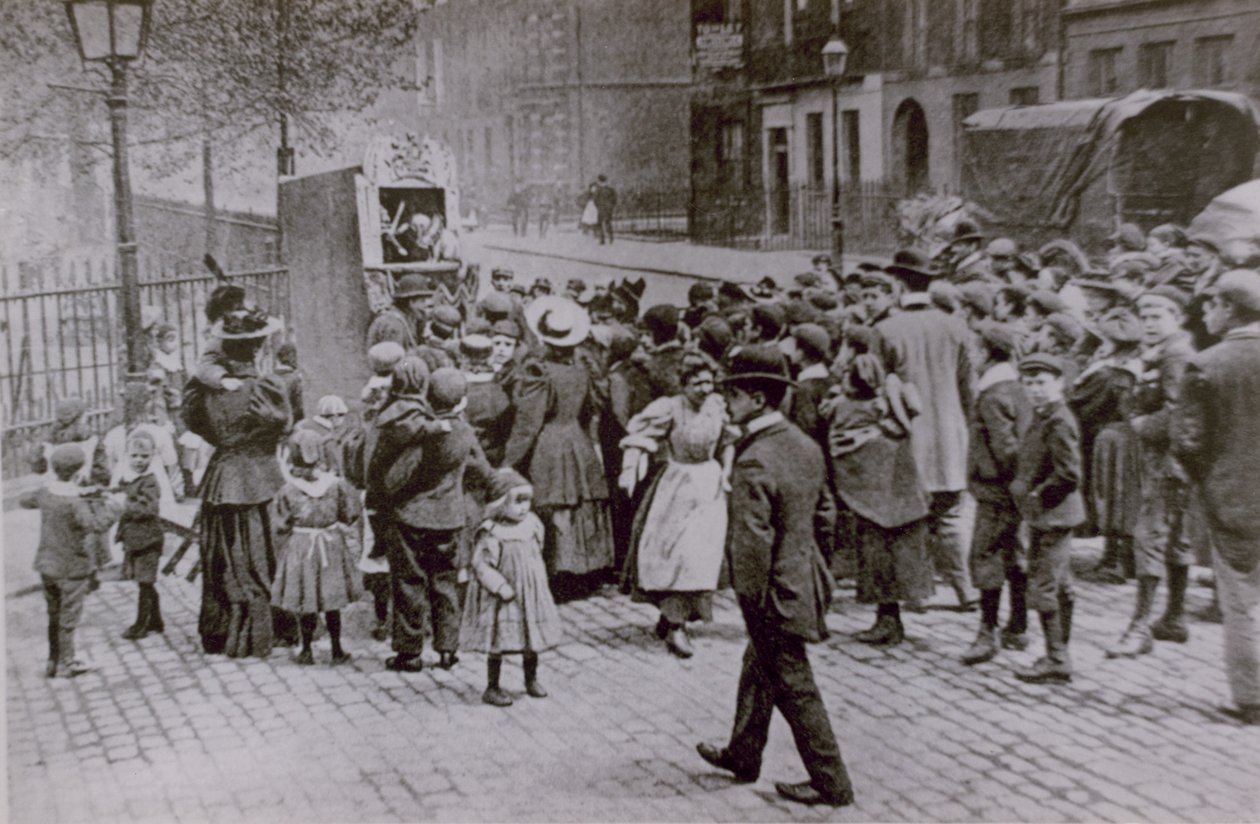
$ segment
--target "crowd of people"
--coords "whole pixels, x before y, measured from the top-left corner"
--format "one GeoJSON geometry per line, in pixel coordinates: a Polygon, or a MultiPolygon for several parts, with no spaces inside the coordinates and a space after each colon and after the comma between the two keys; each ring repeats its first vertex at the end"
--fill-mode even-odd
{"type": "MultiPolygon", "coordinates": [[[[805,654],[805,642],[822,640],[836,578],[854,578],[857,602],[874,605],[873,622],[855,640],[880,647],[900,644],[942,581],[962,610],[978,610],[977,635],[957,642],[960,661],[975,666],[1030,645],[1029,612],[1037,613],[1045,651],[1013,674],[1026,683],[1058,684],[1072,680],[1073,537],[1102,536],[1104,552],[1093,574],[1116,585],[1135,579],[1128,627],[1106,644],[1109,658],[1149,655],[1155,642],[1186,643],[1194,636],[1184,610],[1191,563],[1210,565],[1225,633],[1225,664],[1234,702],[1223,712],[1247,724],[1260,724],[1260,498],[1245,469],[1260,445],[1260,250],[1246,241],[1220,246],[1174,227],[1121,227],[1107,256],[1091,262],[1063,243],[1033,253],[964,223],[935,258],[912,249],[841,272],[823,255],[790,283],[693,283],[686,307],[643,304],[645,281],[569,282],[559,295],[544,278],[527,287],[501,268],[475,307],[437,306],[422,276],[406,274],[368,332],[368,379],[357,398],[320,397],[316,415],[304,421],[296,377],[261,372],[258,355],[279,324],[224,286],[210,303],[214,339],[171,404],[188,430],[214,448],[199,486],[203,592],[199,629],[206,654],[268,655],[276,643],[300,645],[295,662],[311,665],[318,614],[324,613],[335,665],[346,660],[339,612],[370,591],[377,621],[372,636],[393,646],[388,669],[421,672],[426,642],[449,669],[463,650],[487,653],[486,704],[508,706],[513,697],[499,685],[503,655],[521,654],[528,696],[543,697],[538,657],[564,635],[556,602],[584,597],[612,581],[660,613],[654,632],[670,655],[692,657],[691,624],[711,618],[714,591],[733,586],[750,635],[730,744],[699,747],[701,757],[744,780],[756,779],[773,706],[788,719],[812,779],[779,791],[803,803],[850,803],[853,793],[805,654]],[[1161,581],[1167,591],[1161,616],[1154,609],[1161,581]]],[[[57,479],[29,503],[46,511],[37,567],[44,577],[50,613],[50,674],[78,674],[71,638],[88,577],[103,555],[90,539],[120,516],[127,575],[141,582],[141,615],[127,637],[162,631],[153,582],[160,443],[143,427],[123,434],[110,484],[118,500],[75,487],[97,446],[69,425],[47,454],[57,479]]]]}

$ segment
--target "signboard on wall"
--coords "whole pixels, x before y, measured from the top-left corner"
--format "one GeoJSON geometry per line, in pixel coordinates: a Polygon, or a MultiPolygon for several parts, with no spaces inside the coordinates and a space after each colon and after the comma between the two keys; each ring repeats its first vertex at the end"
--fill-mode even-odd
{"type": "Polygon", "coordinates": [[[693,59],[695,69],[711,71],[723,69],[739,68],[743,67],[743,54],[744,34],[742,21],[732,23],[700,23],[696,25],[693,59]]]}

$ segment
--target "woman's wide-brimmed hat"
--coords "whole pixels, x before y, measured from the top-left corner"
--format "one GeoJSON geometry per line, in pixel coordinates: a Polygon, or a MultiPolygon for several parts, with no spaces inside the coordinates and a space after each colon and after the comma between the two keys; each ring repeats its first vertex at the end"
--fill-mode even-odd
{"type": "Polygon", "coordinates": [[[263,310],[256,308],[228,312],[212,327],[212,335],[223,340],[240,340],[266,338],[283,329],[283,322],[278,318],[270,316],[263,310]]]}
{"type": "Polygon", "coordinates": [[[538,298],[525,309],[526,324],[541,342],[558,347],[573,347],[585,340],[590,332],[590,320],[585,310],[571,299],[555,295],[546,295],[538,298]]]}

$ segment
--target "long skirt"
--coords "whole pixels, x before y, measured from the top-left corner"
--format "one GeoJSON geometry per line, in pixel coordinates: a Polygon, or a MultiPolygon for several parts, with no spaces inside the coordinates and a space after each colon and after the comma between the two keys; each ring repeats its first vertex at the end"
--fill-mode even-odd
{"type": "Polygon", "coordinates": [[[539,506],[539,514],[546,526],[545,545],[545,558],[549,575],[566,574],[583,575],[611,568],[614,556],[609,501],[605,499],[584,501],[573,507],[551,506],[539,506]]]}
{"type": "Polygon", "coordinates": [[[927,554],[926,535],[927,519],[920,519],[899,527],[885,528],[860,516],[856,516],[857,548],[857,601],[863,603],[917,602],[931,597],[933,586],[932,568],[927,554]]]}
{"type": "Polygon", "coordinates": [[[1103,535],[1132,537],[1141,505],[1141,457],[1137,438],[1128,425],[1113,423],[1104,427],[1095,440],[1093,448],[1090,493],[1094,503],[1099,531],[1103,535]]]}
{"type": "Polygon", "coordinates": [[[201,546],[203,591],[198,630],[206,654],[225,654],[231,657],[268,656],[274,644],[271,599],[271,585],[276,563],[267,503],[253,505],[202,505],[201,546]]]}

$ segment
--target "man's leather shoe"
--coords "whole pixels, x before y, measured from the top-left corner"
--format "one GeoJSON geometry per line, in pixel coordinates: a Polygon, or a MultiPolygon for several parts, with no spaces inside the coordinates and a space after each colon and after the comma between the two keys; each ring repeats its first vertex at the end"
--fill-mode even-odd
{"type": "Polygon", "coordinates": [[[727,750],[703,742],[696,745],[696,749],[701,758],[711,765],[725,771],[733,773],[735,781],[739,783],[752,783],[758,779],[759,771],[753,770],[741,770],[731,763],[727,750]]]}
{"type": "Polygon", "coordinates": [[[816,805],[828,805],[837,807],[848,806],[855,802],[851,791],[835,796],[821,794],[809,781],[796,784],[776,783],[775,788],[779,795],[786,799],[799,803],[811,806],[816,805]]]}
{"type": "Polygon", "coordinates": [[[894,618],[885,615],[879,619],[873,627],[854,636],[860,642],[877,646],[893,646],[901,643],[904,639],[904,631],[900,622],[894,618]]]}
{"type": "Polygon", "coordinates": [[[1260,705],[1245,705],[1237,707],[1222,706],[1218,710],[1226,716],[1245,725],[1255,726],[1260,725],[1260,705]]]}

